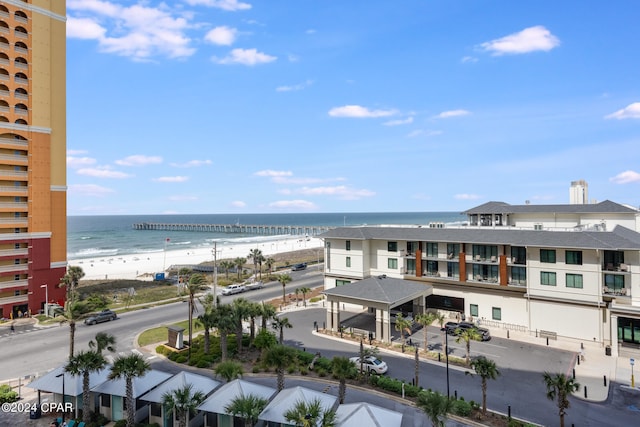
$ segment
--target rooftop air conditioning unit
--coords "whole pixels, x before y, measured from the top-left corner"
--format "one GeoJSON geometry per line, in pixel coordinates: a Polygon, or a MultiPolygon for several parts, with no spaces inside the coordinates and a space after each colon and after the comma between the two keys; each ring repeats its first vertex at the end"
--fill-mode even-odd
{"type": "Polygon", "coordinates": [[[543,230],[543,225],[541,224],[534,224],[534,230],[543,230]]]}

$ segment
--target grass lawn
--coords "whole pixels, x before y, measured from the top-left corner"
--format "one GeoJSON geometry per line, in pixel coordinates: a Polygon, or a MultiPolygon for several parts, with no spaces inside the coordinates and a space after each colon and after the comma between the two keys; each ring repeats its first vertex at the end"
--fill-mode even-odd
{"type": "MultiPolygon", "coordinates": [[[[146,330],[138,336],[138,345],[143,346],[152,345],[150,344],[166,343],[168,338],[167,326],[175,326],[184,328],[184,338],[188,340],[188,320],[183,321],[146,330]]],[[[195,334],[204,330],[202,325],[194,319],[193,332],[195,334]]]]}

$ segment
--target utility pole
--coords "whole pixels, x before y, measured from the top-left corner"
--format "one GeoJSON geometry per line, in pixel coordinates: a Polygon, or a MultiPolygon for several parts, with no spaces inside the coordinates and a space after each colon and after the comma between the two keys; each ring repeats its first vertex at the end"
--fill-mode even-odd
{"type": "Polygon", "coordinates": [[[218,298],[217,293],[217,242],[214,242],[214,247],[213,251],[214,259],[214,271],[213,269],[214,278],[213,282],[214,286],[214,307],[218,308],[217,307],[217,302],[218,298]]]}

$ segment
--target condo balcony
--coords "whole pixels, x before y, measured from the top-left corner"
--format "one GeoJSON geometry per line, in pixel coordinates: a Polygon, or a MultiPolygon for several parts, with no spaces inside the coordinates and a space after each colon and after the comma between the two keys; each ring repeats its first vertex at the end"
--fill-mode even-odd
{"type": "Polygon", "coordinates": [[[26,248],[22,248],[18,249],[8,249],[0,250],[0,257],[23,257],[28,255],[28,249],[26,248]]]}
{"type": "Polygon", "coordinates": [[[23,273],[27,273],[29,265],[27,263],[23,263],[21,264],[0,265],[0,273],[17,273],[15,274],[23,273]]]}
{"type": "Polygon", "coordinates": [[[0,148],[12,148],[17,147],[25,149],[28,148],[28,141],[24,139],[11,138],[7,137],[0,137],[0,148]]]}
{"type": "Polygon", "coordinates": [[[0,290],[15,288],[26,288],[28,285],[28,280],[8,280],[6,281],[0,281],[0,290]]]}
{"type": "Polygon", "coordinates": [[[4,305],[20,303],[27,303],[28,301],[28,294],[21,294],[23,295],[19,295],[10,297],[0,298],[0,305],[4,305]]]}
{"type": "Polygon", "coordinates": [[[27,195],[28,193],[28,187],[26,186],[12,186],[0,185],[0,193],[10,193],[23,195],[27,195]]]}
{"type": "Polygon", "coordinates": [[[0,179],[4,179],[23,180],[27,180],[28,178],[28,171],[18,171],[12,170],[0,169],[0,179]]]}

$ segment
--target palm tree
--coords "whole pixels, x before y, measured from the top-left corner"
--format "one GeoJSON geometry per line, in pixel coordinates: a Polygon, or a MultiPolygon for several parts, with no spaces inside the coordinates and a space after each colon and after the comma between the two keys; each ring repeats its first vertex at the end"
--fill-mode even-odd
{"type": "Polygon", "coordinates": [[[251,303],[247,300],[243,298],[236,298],[231,304],[233,316],[235,320],[236,339],[236,343],[237,351],[240,352],[242,351],[243,325],[244,320],[250,317],[251,309],[251,303]]]}
{"type": "Polygon", "coordinates": [[[133,395],[133,379],[144,376],[151,368],[148,362],[139,354],[132,354],[127,356],[118,356],[114,361],[107,379],[111,380],[123,378],[125,379],[126,416],[126,427],[134,427],[135,423],[135,401],[133,395]]]}
{"type": "Polygon", "coordinates": [[[271,274],[272,272],[273,267],[275,266],[276,262],[274,258],[268,257],[264,262],[265,264],[268,269],[268,273],[271,274]]]}
{"type": "Polygon", "coordinates": [[[261,263],[260,259],[263,258],[262,251],[256,248],[257,249],[251,249],[249,254],[247,257],[247,259],[252,261],[254,267],[253,270],[253,274],[257,279],[257,275],[256,273],[258,264],[261,263]]]}
{"type": "Polygon", "coordinates": [[[356,371],[356,367],[354,363],[345,357],[334,357],[331,362],[331,370],[334,377],[339,380],[339,391],[338,396],[340,404],[343,404],[346,394],[346,379],[351,378],[355,375],[356,371]]]}
{"type": "Polygon", "coordinates": [[[243,375],[243,370],[242,365],[238,362],[231,360],[218,363],[214,369],[215,374],[224,379],[227,383],[243,375]]]}
{"type": "Polygon", "coordinates": [[[259,274],[259,279],[261,282],[262,278],[262,265],[266,260],[266,258],[261,253],[258,258],[259,274]]]}
{"type": "Polygon", "coordinates": [[[77,288],[80,280],[85,274],[80,266],[70,266],[67,271],[67,272],[61,279],[59,286],[66,288],[66,294],[64,310],[64,317],[68,320],[70,329],[70,346],[69,357],[73,357],[74,349],[75,337],[76,321],[82,313],[80,307],[77,303],[77,288]]]}
{"type": "Polygon", "coordinates": [[[262,305],[256,302],[248,301],[248,314],[250,322],[250,344],[254,342],[255,337],[256,321],[256,317],[260,316],[262,312],[262,305]]]}
{"type": "Polygon", "coordinates": [[[267,321],[275,316],[276,312],[276,308],[273,305],[266,303],[263,301],[261,305],[261,314],[260,312],[261,320],[261,324],[262,330],[267,330],[267,321]]]}
{"type": "Polygon", "coordinates": [[[224,270],[226,279],[229,279],[229,270],[233,268],[236,264],[232,261],[228,260],[224,260],[219,263],[220,268],[224,270]]]}
{"type": "Polygon", "coordinates": [[[246,258],[238,257],[236,258],[235,258],[233,262],[237,269],[238,279],[240,279],[242,273],[243,267],[246,263],[247,262],[246,258]]]}
{"type": "Polygon", "coordinates": [[[415,319],[417,323],[419,323],[423,328],[424,344],[424,348],[425,352],[428,351],[428,326],[432,324],[436,319],[436,315],[433,313],[423,313],[418,315],[417,315],[415,319]]]}
{"type": "Polygon", "coordinates": [[[250,394],[248,395],[241,395],[235,398],[224,408],[227,413],[234,416],[243,418],[245,427],[253,427],[258,421],[259,416],[266,406],[269,400],[250,394]]]}
{"type": "Polygon", "coordinates": [[[294,292],[296,296],[296,307],[300,306],[299,305],[299,298],[300,292],[301,294],[300,288],[296,288],[294,292]]]}
{"type": "Polygon", "coordinates": [[[481,336],[476,328],[462,329],[459,328],[455,331],[457,335],[456,340],[457,344],[464,340],[466,347],[466,364],[468,365],[470,362],[470,346],[472,340],[480,340],[481,336]]]}
{"type": "Polygon", "coordinates": [[[267,366],[275,368],[277,376],[277,388],[279,392],[284,389],[284,370],[297,360],[296,354],[294,349],[281,345],[276,345],[266,350],[263,360],[267,366]]]}
{"type": "Polygon", "coordinates": [[[192,269],[191,269],[187,267],[183,267],[179,269],[178,273],[178,277],[179,287],[184,287],[188,281],[192,273],[192,269]]]}
{"type": "Polygon", "coordinates": [[[73,375],[82,375],[82,384],[83,390],[82,394],[83,412],[82,418],[85,423],[89,423],[91,414],[90,374],[104,369],[107,363],[105,359],[99,352],[91,351],[81,351],[75,355],[69,358],[69,361],[65,367],[65,371],[73,375]]]}
{"type": "Polygon", "coordinates": [[[552,374],[545,372],[543,377],[547,390],[547,397],[550,401],[556,399],[560,418],[560,427],[564,427],[564,418],[566,410],[571,406],[567,396],[580,389],[580,384],[576,382],[574,378],[565,376],[564,374],[552,374]]]}
{"type": "Polygon", "coordinates": [[[286,284],[292,281],[292,279],[290,275],[286,274],[279,274],[277,280],[282,286],[283,298],[283,305],[286,304],[286,284]]]}
{"type": "Polygon", "coordinates": [[[418,395],[416,405],[419,408],[424,412],[430,420],[433,427],[444,427],[445,425],[446,415],[452,410],[453,402],[446,396],[438,392],[426,391],[422,390],[418,395]]]}
{"type": "Polygon", "coordinates": [[[167,410],[175,412],[178,425],[178,427],[187,427],[189,415],[195,413],[197,408],[204,400],[206,396],[202,391],[193,391],[193,384],[187,384],[182,387],[175,389],[170,392],[165,392],[162,396],[162,404],[167,410]]]}
{"type": "MultiPolygon", "coordinates": [[[[480,355],[471,362],[471,366],[477,374],[481,377],[482,401],[482,414],[486,416],[486,411],[487,407],[486,403],[487,391],[487,380],[490,379],[495,380],[500,374],[494,361],[480,355]]],[[[470,374],[468,371],[464,374],[470,374]]]]}
{"type": "Polygon", "coordinates": [[[272,325],[274,329],[278,330],[279,332],[279,344],[281,345],[283,344],[284,332],[283,332],[285,328],[291,328],[293,327],[291,323],[289,321],[287,317],[282,317],[274,316],[272,325]]]}
{"type": "Polygon", "coordinates": [[[301,287],[299,288],[298,289],[301,294],[302,294],[303,298],[303,306],[305,307],[307,306],[306,299],[306,294],[312,291],[311,290],[309,287],[301,287]]]}
{"type": "Polygon", "coordinates": [[[397,314],[395,321],[395,330],[400,332],[403,345],[405,341],[404,334],[406,332],[411,335],[411,328],[413,321],[410,319],[404,318],[401,314],[397,314]]]}
{"type": "Polygon", "coordinates": [[[115,348],[116,338],[112,335],[105,332],[98,332],[95,336],[95,341],[89,341],[89,348],[102,355],[102,350],[107,350],[110,352],[116,352],[115,348]]]}
{"type": "Polygon", "coordinates": [[[332,427],[336,425],[336,412],[328,408],[323,410],[321,401],[318,399],[314,399],[308,403],[303,401],[299,401],[295,403],[294,407],[286,411],[284,414],[285,419],[291,422],[298,427],[332,427]]]}
{"type": "Polygon", "coordinates": [[[210,333],[211,329],[215,327],[215,317],[213,312],[215,308],[215,298],[211,293],[207,293],[204,298],[200,299],[202,305],[204,310],[204,313],[198,316],[198,321],[203,325],[204,329],[204,350],[205,354],[209,354],[210,350],[210,333]]]}
{"type": "MultiPolygon", "coordinates": [[[[204,276],[200,274],[195,274],[190,277],[186,288],[188,293],[189,311],[188,321],[189,327],[189,348],[191,349],[193,342],[192,338],[193,334],[193,315],[196,310],[195,298],[196,300],[195,294],[199,291],[205,280],[204,276]]],[[[191,350],[188,353],[188,362],[190,362],[191,350]]]]}
{"type": "Polygon", "coordinates": [[[212,311],[213,322],[218,331],[220,337],[221,359],[223,361],[227,360],[228,356],[228,334],[235,329],[235,322],[233,316],[233,308],[229,305],[220,305],[212,311]]]}
{"type": "MultiPolygon", "coordinates": [[[[438,323],[440,327],[440,330],[443,331],[444,325],[446,319],[444,315],[445,314],[443,314],[439,312],[435,312],[434,315],[435,319],[438,323]]],[[[442,337],[442,349],[445,349],[446,331],[444,331],[444,333],[442,337]]]]}

